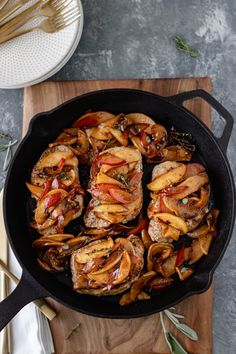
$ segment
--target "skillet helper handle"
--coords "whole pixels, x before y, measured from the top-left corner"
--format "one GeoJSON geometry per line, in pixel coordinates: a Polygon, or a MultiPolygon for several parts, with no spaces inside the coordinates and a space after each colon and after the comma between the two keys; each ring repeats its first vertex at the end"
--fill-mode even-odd
{"type": "Polygon", "coordinates": [[[201,98],[207,102],[212,107],[213,107],[224,120],[225,122],[226,123],[221,137],[219,138],[215,137],[225,153],[227,151],[227,147],[230,139],[233,127],[234,121],[232,116],[216,99],[207,92],[203,90],[199,89],[196,90],[184,92],[173,96],[168,97],[168,99],[172,102],[177,104],[178,105],[183,105],[183,102],[196,98],[201,98]]]}
{"type": "MultiPolygon", "coordinates": [[[[56,318],[56,313],[47,303],[44,299],[36,299],[38,300],[34,300],[33,302],[46,317],[50,320],[52,320],[55,316],[56,318]]],[[[17,285],[19,284],[19,280],[14,274],[10,272],[4,263],[0,260],[0,269],[5,272],[6,276],[10,279],[17,285]]]]}
{"type": "Polygon", "coordinates": [[[32,278],[30,279],[23,273],[18,285],[10,295],[0,303],[0,332],[4,328],[17,313],[27,304],[31,302],[36,299],[42,298],[48,296],[45,290],[40,287],[36,282],[34,282],[32,278]]]}

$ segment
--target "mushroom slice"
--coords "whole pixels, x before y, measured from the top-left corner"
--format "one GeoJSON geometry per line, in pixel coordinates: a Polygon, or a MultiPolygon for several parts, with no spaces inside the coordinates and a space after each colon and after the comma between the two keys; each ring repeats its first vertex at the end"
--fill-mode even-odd
{"type": "Polygon", "coordinates": [[[150,271],[154,269],[154,261],[155,263],[154,256],[157,260],[158,261],[162,261],[166,260],[170,256],[173,251],[173,247],[171,244],[165,243],[154,243],[149,247],[148,251],[147,260],[147,267],[148,271],[150,271]]]}
{"type": "Polygon", "coordinates": [[[153,243],[153,242],[151,238],[148,233],[148,230],[147,229],[143,229],[141,232],[141,235],[142,241],[146,250],[150,249],[149,248],[153,243]]]}
{"type": "Polygon", "coordinates": [[[170,186],[171,185],[176,183],[180,181],[184,175],[186,170],[186,166],[183,164],[179,164],[179,166],[175,168],[174,168],[166,173],[155,178],[152,182],[147,185],[147,188],[153,191],[157,192],[170,186]]]}
{"type": "Polygon", "coordinates": [[[95,241],[90,244],[79,249],[76,253],[76,261],[79,263],[85,264],[89,259],[97,258],[105,256],[107,253],[111,251],[114,244],[112,238],[107,238],[109,239],[95,241]]]}
{"type": "Polygon", "coordinates": [[[159,277],[152,279],[148,286],[151,292],[152,291],[158,291],[163,289],[171,285],[174,280],[171,278],[159,277]]]}

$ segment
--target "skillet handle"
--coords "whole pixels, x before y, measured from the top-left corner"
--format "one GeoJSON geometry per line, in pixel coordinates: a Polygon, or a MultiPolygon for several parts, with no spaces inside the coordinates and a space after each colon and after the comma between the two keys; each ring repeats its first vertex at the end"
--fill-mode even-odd
{"type": "Polygon", "coordinates": [[[231,135],[233,127],[234,122],[233,118],[229,112],[213,97],[207,92],[203,90],[199,89],[197,90],[196,90],[185,92],[172,96],[168,97],[169,100],[174,103],[178,105],[182,105],[184,101],[190,100],[196,98],[201,98],[210,104],[218,113],[224,120],[226,124],[225,125],[222,135],[220,138],[216,138],[224,152],[226,152],[227,148],[231,135]]]}
{"type": "Polygon", "coordinates": [[[19,283],[12,293],[5,299],[0,303],[0,332],[17,313],[27,304],[31,302],[36,299],[49,296],[49,294],[38,284],[34,280],[34,279],[24,273],[23,273],[19,283]]]}

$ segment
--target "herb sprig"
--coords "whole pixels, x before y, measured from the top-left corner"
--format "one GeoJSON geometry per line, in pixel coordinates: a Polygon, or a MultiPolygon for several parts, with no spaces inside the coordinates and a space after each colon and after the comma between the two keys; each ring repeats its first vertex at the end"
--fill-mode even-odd
{"type": "Polygon", "coordinates": [[[200,56],[200,53],[196,50],[190,47],[186,40],[181,36],[180,35],[176,35],[174,38],[175,44],[177,49],[184,52],[189,55],[193,58],[200,56]]]}
{"type": "Polygon", "coordinates": [[[164,334],[165,339],[169,347],[172,354],[188,354],[188,353],[183,347],[179,341],[175,338],[171,332],[167,331],[167,330],[164,323],[164,315],[173,323],[178,330],[179,330],[186,336],[190,339],[194,341],[198,341],[198,336],[196,332],[191,328],[185,324],[181,323],[179,319],[184,319],[184,316],[178,314],[174,312],[173,313],[174,308],[171,308],[171,309],[160,312],[160,320],[161,324],[164,334]]]}
{"type": "Polygon", "coordinates": [[[7,143],[4,143],[0,144],[0,152],[2,152],[6,151],[6,154],[3,165],[3,171],[6,171],[8,168],[11,161],[13,155],[12,148],[17,142],[17,140],[14,140],[10,135],[3,132],[0,132],[0,140],[2,140],[6,142],[7,143]]]}
{"type": "Polygon", "coordinates": [[[82,324],[79,322],[77,323],[73,326],[69,332],[65,337],[65,340],[69,340],[74,333],[74,331],[75,333],[80,326],[82,324]]]}

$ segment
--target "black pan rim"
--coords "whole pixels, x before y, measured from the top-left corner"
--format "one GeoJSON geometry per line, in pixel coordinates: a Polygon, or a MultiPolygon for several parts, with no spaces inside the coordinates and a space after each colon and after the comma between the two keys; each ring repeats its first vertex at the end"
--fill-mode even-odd
{"type": "MultiPolygon", "coordinates": [[[[4,217],[8,238],[15,255],[23,269],[27,271],[40,286],[45,287],[24,264],[23,260],[18,257],[18,253],[15,247],[9,231],[8,220],[6,213],[7,186],[11,173],[12,167],[20,151],[29,137],[31,135],[34,123],[37,119],[43,116],[49,116],[72,102],[83,98],[106,93],[125,92],[140,95],[147,95],[153,97],[158,97],[158,99],[162,100],[171,105],[175,106],[176,109],[183,113],[188,114],[189,117],[195,121],[206,131],[212,142],[217,148],[221,154],[222,160],[227,168],[230,186],[232,193],[232,215],[235,216],[235,187],[232,172],[228,160],[219,143],[210,130],[199,118],[185,108],[169,100],[168,97],[164,97],[150,92],[133,89],[118,88],[114,89],[110,89],[94,91],[75,97],[65,102],[49,111],[39,113],[32,118],[29,128],[25,136],[19,145],[13,159],[6,178],[3,201],[4,217]]],[[[173,305],[194,294],[197,294],[206,291],[209,287],[212,281],[212,277],[215,270],[221,260],[230,241],[234,224],[234,218],[232,217],[229,229],[227,241],[222,249],[221,253],[217,260],[210,270],[206,272],[208,276],[208,282],[205,287],[200,290],[189,291],[173,303],[168,305],[168,307],[173,305]]],[[[93,312],[84,311],[78,307],[76,308],[58,298],[57,296],[47,291],[49,295],[61,303],[79,311],[93,316],[111,318],[131,318],[144,316],[152,314],[162,310],[162,309],[155,310],[141,314],[133,314],[129,317],[125,316],[117,316],[97,314],[93,312]]]]}

